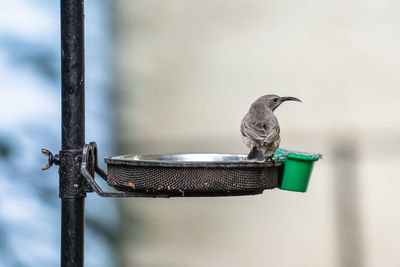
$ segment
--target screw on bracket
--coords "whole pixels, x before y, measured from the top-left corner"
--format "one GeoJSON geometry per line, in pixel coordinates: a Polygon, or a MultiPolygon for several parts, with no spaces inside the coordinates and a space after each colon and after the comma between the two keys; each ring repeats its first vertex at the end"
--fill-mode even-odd
{"type": "Polygon", "coordinates": [[[57,154],[53,156],[53,155],[49,150],[42,148],[41,153],[42,151],[42,154],[48,157],[48,163],[43,166],[42,169],[42,170],[46,170],[50,168],[53,164],[59,165],[59,155],[57,154]]]}

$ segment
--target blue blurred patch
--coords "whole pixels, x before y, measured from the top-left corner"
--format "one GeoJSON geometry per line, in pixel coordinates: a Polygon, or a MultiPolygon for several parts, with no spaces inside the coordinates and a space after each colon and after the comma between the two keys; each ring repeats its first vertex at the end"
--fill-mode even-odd
{"type": "MultiPolygon", "coordinates": [[[[45,147],[56,153],[60,148],[61,135],[60,76],[60,14],[58,1],[30,0],[8,1],[6,7],[0,9],[0,73],[2,73],[2,82],[0,86],[0,250],[0,266],[59,266],[60,252],[60,201],[58,197],[58,174],[56,166],[43,173],[40,168],[47,160],[40,154],[40,148],[45,147]]],[[[97,141],[101,156],[113,154],[112,130],[108,126],[111,120],[110,107],[108,96],[112,79],[108,55],[111,49],[108,1],[102,0],[87,0],[85,5],[86,43],[86,97],[87,141],[97,141]]],[[[119,216],[116,202],[110,199],[105,200],[94,196],[88,196],[86,210],[85,266],[115,266],[115,257],[113,242],[119,216]]]]}

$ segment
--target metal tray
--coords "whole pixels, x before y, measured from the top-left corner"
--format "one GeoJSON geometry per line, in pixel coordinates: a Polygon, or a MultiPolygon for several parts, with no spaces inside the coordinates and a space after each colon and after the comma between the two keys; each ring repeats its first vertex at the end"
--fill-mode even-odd
{"type": "Polygon", "coordinates": [[[119,191],[132,192],[140,193],[141,195],[158,196],[222,196],[239,195],[260,194],[266,189],[271,189],[278,186],[278,178],[282,169],[282,163],[278,162],[274,164],[270,162],[259,163],[246,161],[246,155],[240,154],[196,153],[186,154],[144,155],[127,155],[105,158],[107,165],[107,183],[119,191]]]}

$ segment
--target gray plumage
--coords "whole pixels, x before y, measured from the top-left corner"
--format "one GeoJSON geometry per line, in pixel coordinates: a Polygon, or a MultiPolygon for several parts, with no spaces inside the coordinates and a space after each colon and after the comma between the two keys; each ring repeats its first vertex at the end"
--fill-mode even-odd
{"type": "Polygon", "coordinates": [[[276,95],[264,95],[259,98],[252,104],[248,113],[244,117],[241,123],[241,130],[243,142],[250,148],[250,152],[247,158],[248,160],[261,162],[267,159],[272,159],[274,153],[278,150],[280,142],[280,127],[277,119],[273,112],[283,101],[302,101],[293,97],[280,97],[276,95]]]}

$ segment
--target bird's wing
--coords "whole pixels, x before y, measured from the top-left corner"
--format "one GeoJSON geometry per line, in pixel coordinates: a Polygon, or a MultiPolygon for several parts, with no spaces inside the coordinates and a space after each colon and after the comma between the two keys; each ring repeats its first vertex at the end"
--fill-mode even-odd
{"type": "Polygon", "coordinates": [[[261,146],[267,146],[270,144],[272,144],[279,139],[280,128],[278,123],[275,123],[271,125],[267,125],[262,123],[257,123],[253,124],[252,122],[243,121],[241,127],[241,131],[243,135],[255,141],[261,146]]]}
{"type": "Polygon", "coordinates": [[[265,143],[270,144],[274,144],[277,140],[279,143],[280,139],[280,129],[279,124],[276,124],[272,127],[271,127],[265,139],[265,143]]]}

